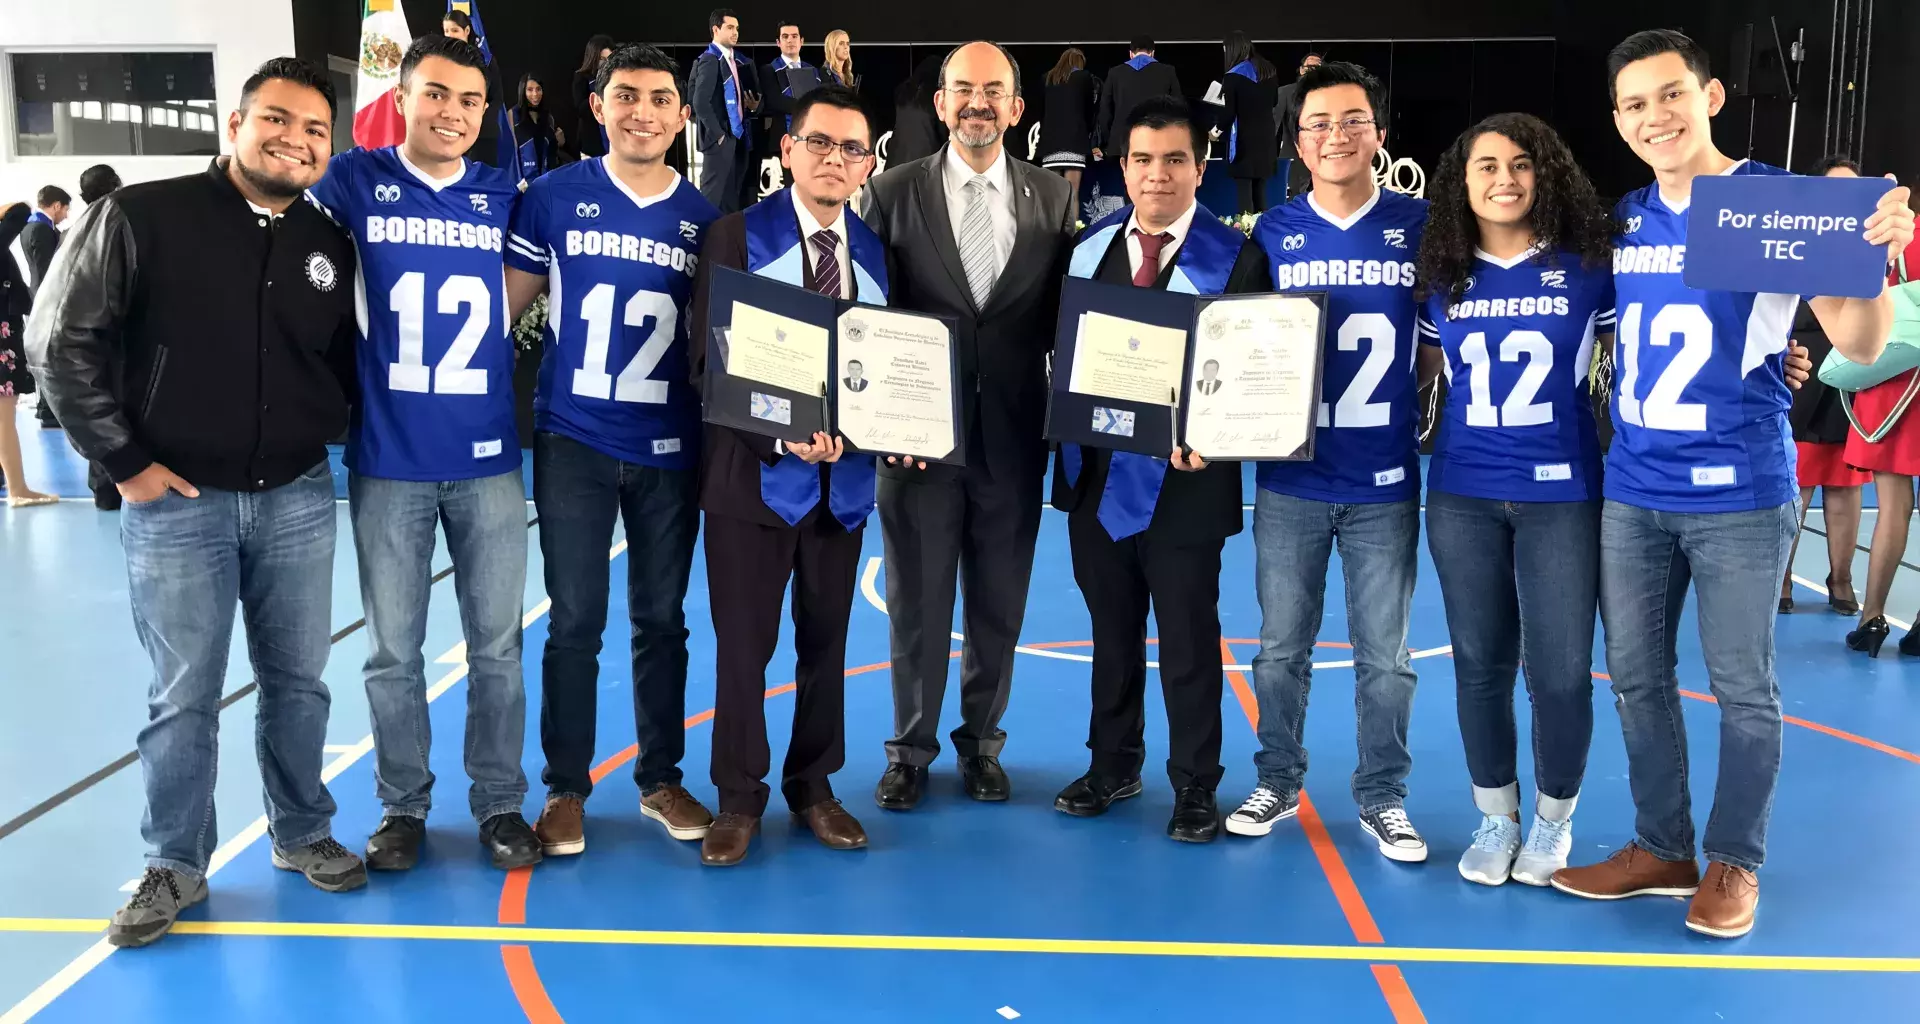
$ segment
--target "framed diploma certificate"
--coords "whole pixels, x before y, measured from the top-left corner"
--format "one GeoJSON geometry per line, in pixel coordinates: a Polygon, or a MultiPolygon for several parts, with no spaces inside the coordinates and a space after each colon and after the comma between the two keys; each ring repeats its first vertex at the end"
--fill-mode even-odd
{"type": "Polygon", "coordinates": [[[1203,296],[1070,278],[1065,281],[1052,363],[1046,435],[1048,439],[1165,458],[1179,445],[1211,461],[1306,460],[1312,458],[1322,365],[1325,294],[1301,292],[1203,296]]]}
{"type": "Polygon", "coordinates": [[[840,433],[855,451],[955,464],[963,464],[957,361],[953,325],[949,319],[842,300],[729,268],[715,267],[709,295],[710,339],[703,414],[706,421],[789,441],[810,441],[815,432],[840,433]]]}

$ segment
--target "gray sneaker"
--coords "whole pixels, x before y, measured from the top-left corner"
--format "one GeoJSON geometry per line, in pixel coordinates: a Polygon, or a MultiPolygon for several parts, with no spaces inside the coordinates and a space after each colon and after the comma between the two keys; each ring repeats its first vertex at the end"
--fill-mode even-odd
{"type": "Polygon", "coordinates": [[[330,837],[291,851],[283,851],[277,848],[272,852],[272,864],[278,869],[302,873],[313,886],[329,892],[343,892],[363,886],[367,881],[367,870],[359,858],[330,837]]]}
{"type": "Polygon", "coordinates": [[[206,899],[208,890],[204,879],[192,879],[167,869],[150,867],[144,873],[132,898],[113,915],[107,935],[109,943],[117,947],[137,947],[149,944],[168,932],[183,910],[206,899]]]}

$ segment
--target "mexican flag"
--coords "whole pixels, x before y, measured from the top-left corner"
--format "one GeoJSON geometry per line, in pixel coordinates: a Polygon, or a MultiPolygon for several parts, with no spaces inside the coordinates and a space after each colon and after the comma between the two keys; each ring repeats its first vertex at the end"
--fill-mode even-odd
{"type": "Polygon", "coordinates": [[[399,0],[362,0],[363,9],[358,71],[355,92],[357,107],[353,123],[353,140],[360,147],[375,149],[398,144],[404,140],[405,126],[393,95],[399,84],[400,63],[412,36],[399,0]]]}

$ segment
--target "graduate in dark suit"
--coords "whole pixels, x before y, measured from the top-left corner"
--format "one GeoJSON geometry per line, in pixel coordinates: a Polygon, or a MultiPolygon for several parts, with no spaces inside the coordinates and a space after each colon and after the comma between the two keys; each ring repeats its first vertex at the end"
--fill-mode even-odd
{"type": "Polygon", "coordinates": [[[1103,83],[1094,128],[1094,158],[1119,159],[1126,145],[1125,128],[1135,105],[1149,98],[1159,96],[1183,97],[1177,74],[1172,65],[1158,62],[1154,55],[1155,43],[1150,39],[1138,38],[1129,45],[1130,59],[1109,71],[1103,83]]]}
{"type": "Polygon", "coordinates": [[[712,43],[694,62],[690,76],[689,98],[699,130],[698,145],[703,161],[698,188],[721,213],[740,211],[758,188],[753,166],[753,135],[750,126],[761,100],[755,63],[737,52],[740,30],[738,17],[729,9],[716,9],[708,15],[712,43]]]}
{"type": "MultiPolygon", "coordinates": [[[[828,778],[844,764],[843,695],[846,637],[866,520],[875,506],[875,457],[846,451],[843,439],[817,432],[810,444],[789,444],[710,423],[705,430],[700,491],[712,619],[716,638],[716,699],[711,770],[721,811],[702,843],[702,863],[727,867],[743,859],[768,802],[769,747],[764,706],[765,670],[778,641],[784,593],[792,580],[796,657],[796,707],[780,789],[793,817],[834,850],[864,847],[867,834],[834,797],[828,778]]],[[[846,204],[873,168],[871,125],[856,95],[836,85],[812,90],[795,105],[792,132],[781,140],[782,159],[795,183],[746,210],[722,217],[709,228],[688,313],[691,372],[697,389],[707,368],[708,302],[713,266],[740,269],[840,298],[884,305],[889,300],[886,247],[846,204]]]]}
{"type": "MultiPolygon", "coordinates": [[[[1068,514],[1073,571],[1092,618],[1093,649],[1089,771],[1058,794],[1055,809],[1076,816],[1099,816],[1114,801],[1142,792],[1147,618],[1150,604],[1158,627],[1159,672],[1169,721],[1170,749],[1166,767],[1177,797],[1167,833],[1176,840],[1207,843],[1217,836],[1220,820],[1213,793],[1220,779],[1222,655],[1217,607],[1222,551],[1226,538],[1243,530],[1240,466],[1207,460],[1205,452],[1172,451],[1163,459],[1063,443],[1055,462],[1052,505],[1068,514]]],[[[1195,201],[1203,171],[1204,133],[1178,98],[1155,97],[1137,104],[1123,125],[1123,166],[1130,204],[1082,232],[1067,271],[1072,276],[1199,295],[1271,291],[1265,260],[1257,246],[1195,201]]]]}

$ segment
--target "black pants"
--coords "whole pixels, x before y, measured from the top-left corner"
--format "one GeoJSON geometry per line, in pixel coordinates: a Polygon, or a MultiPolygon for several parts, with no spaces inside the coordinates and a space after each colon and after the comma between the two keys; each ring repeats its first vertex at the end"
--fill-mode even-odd
{"type": "Polygon", "coordinates": [[[743,209],[751,163],[749,147],[746,140],[723,134],[713,147],[702,151],[702,166],[698,190],[723,214],[743,209]]]}
{"type": "Polygon", "coordinates": [[[890,628],[895,735],[886,745],[889,761],[925,767],[937,757],[940,747],[936,735],[949,671],[956,579],[964,594],[964,644],[960,667],[962,723],[950,734],[957,755],[999,755],[1006,737],[998,725],[1008,702],[1017,640],[1023,620],[1039,524],[1043,474],[1038,468],[1028,474],[971,462],[965,467],[926,480],[882,475],[878,483],[878,507],[885,545],[887,602],[890,628]]]}
{"type": "Polygon", "coordinates": [[[1268,208],[1266,191],[1267,187],[1267,179],[1235,178],[1238,212],[1243,213],[1265,212],[1268,208]]]}
{"type": "Polygon", "coordinates": [[[1069,538],[1075,577],[1091,615],[1093,636],[1092,699],[1088,744],[1093,772],[1115,777],[1137,776],[1144,764],[1144,705],[1146,673],[1146,627],[1150,602],[1157,627],[1159,672],[1169,725],[1168,777],[1176,791],[1193,785],[1212,792],[1222,778],[1222,650],[1217,605],[1223,540],[1178,544],[1142,533],[1115,542],[1092,513],[1069,516],[1069,538]]]}
{"type": "Polygon", "coordinates": [[[711,513],[705,517],[704,546],[716,649],[716,699],[710,775],[719,793],[719,811],[761,816],[769,800],[770,753],[766,717],[766,669],[778,642],[783,598],[791,576],[796,665],[793,722],[780,788],[789,808],[798,811],[833,796],[828,778],[844,765],[844,686],[846,635],[859,567],[864,526],[850,533],[829,515],[820,514],[792,528],[773,527],[711,513]]]}
{"type": "Polygon", "coordinates": [[[542,431],[534,437],[534,490],[546,587],[552,603],[549,631],[543,654],[540,738],[547,765],[542,777],[551,795],[589,796],[593,785],[590,774],[595,753],[599,656],[607,623],[610,586],[608,556],[616,515],[625,523],[628,615],[631,627],[632,692],[638,752],[633,776],[643,793],[682,780],[688,635],[683,610],[698,523],[695,469],[669,470],[624,462],[565,436],[542,431]]]}

